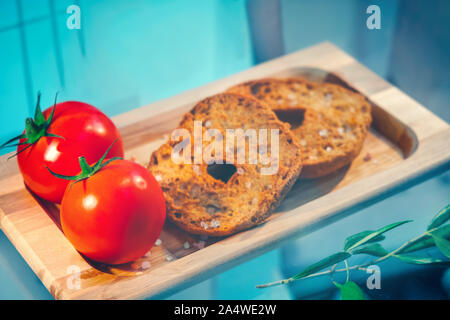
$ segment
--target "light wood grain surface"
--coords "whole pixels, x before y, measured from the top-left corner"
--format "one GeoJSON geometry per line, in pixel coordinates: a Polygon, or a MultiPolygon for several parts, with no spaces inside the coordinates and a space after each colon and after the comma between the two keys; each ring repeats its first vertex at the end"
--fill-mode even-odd
{"type": "Polygon", "coordinates": [[[344,82],[368,97],[374,105],[373,112],[374,122],[360,155],[351,165],[329,176],[314,180],[299,180],[281,205],[265,224],[224,239],[202,239],[188,234],[169,223],[165,225],[161,238],[163,244],[154,247],[148,255],[133,263],[115,267],[92,263],[86,260],[72,247],[60,229],[58,208],[50,203],[37,199],[25,189],[15,160],[6,161],[7,156],[0,157],[0,224],[2,229],[43,283],[56,299],[127,299],[149,297],[161,297],[205,279],[278,246],[283,242],[331,222],[357,210],[362,206],[428,173],[448,166],[450,158],[450,130],[448,125],[414,100],[373,73],[330,43],[324,43],[271,61],[213,83],[120,115],[113,119],[123,135],[127,158],[146,165],[152,151],[165,141],[182,116],[196,101],[243,81],[268,76],[302,75],[315,80],[333,79],[344,82]],[[74,275],[69,272],[74,265],[80,272],[80,289],[71,286],[74,275]],[[187,242],[191,245],[187,250],[183,245],[187,242]]]}

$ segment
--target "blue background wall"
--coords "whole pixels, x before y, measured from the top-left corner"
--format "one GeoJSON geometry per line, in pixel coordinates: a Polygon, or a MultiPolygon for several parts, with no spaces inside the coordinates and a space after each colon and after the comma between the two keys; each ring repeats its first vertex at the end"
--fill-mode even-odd
{"type": "Polygon", "coordinates": [[[81,8],[82,26],[80,30],[69,30],[66,26],[66,20],[69,16],[64,10],[75,1],[21,0],[1,0],[0,5],[0,45],[2,49],[0,68],[1,140],[14,133],[22,127],[24,117],[33,111],[37,89],[43,93],[43,105],[47,106],[52,103],[55,92],[59,91],[61,100],[73,99],[87,101],[112,115],[167,97],[184,90],[195,87],[251,66],[251,55],[243,1],[181,1],[177,0],[159,1],[97,1],[87,0],[78,2],[81,8]]]}
{"type": "MultiPolygon", "coordinates": [[[[245,0],[131,0],[0,0],[0,142],[20,132],[25,118],[32,114],[38,89],[43,93],[43,107],[49,106],[58,90],[60,100],[79,100],[91,103],[110,115],[115,115],[246,69],[253,65],[252,50],[245,0]],[[65,26],[68,15],[65,11],[70,4],[78,4],[81,8],[81,30],[70,30],[65,26]]],[[[290,298],[307,295],[328,288],[329,283],[315,282],[305,289],[281,287],[265,290],[254,290],[255,284],[279,279],[332,252],[345,236],[365,229],[377,227],[406,217],[416,219],[416,223],[405,228],[405,236],[420,232],[434,213],[449,201],[449,175],[447,173],[323,229],[224,273],[219,276],[177,294],[173,298],[290,298]]],[[[313,1],[282,0],[282,25],[286,52],[292,52],[326,40],[333,42],[383,77],[395,82],[392,64],[394,38],[403,8],[399,6],[400,1],[317,0],[313,1]],[[382,14],[382,29],[372,31],[367,29],[365,10],[369,4],[379,4],[382,14]]],[[[52,298],[4,235],[0,232],[0,298],[52,298]]],[[[417,90],[398,80],[396,84],[442,117],[449,120],[448,106],[450,85],[444,83],[430,95],[418,95],[417,90]]],[[[407,272],[403,267],[391,266],[388,273],[407,272]]],[[[392,246],[406,239],[394,239],[392,246]]],[[[401,75],[412,75],[406,69],[401,75]]],[[[426,70],[430,66],[422,63],[422,68],[426,70]]],[[[444,18],[449,14],[443,9],[444,18]]]]}

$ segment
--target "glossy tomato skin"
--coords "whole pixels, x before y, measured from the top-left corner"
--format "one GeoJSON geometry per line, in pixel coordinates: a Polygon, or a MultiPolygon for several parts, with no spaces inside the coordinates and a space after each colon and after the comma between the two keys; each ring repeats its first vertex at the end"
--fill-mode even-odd
{"type": "MultiPolygon", "coordinates": [[[[80,169],[77,157],[84,156],[89,164],[97,162],[112,143],[117,139],[106,158],[117,157],[123,157],[123,146],[120,134],[111,120],[97,108],[85,103],[72,101],[56,104],[53,120],[47,132],[64,137],[64,139],[51,137],[42,137],[29,148],[18,154],[18,164],[26,185],[37,195],[52,202],[60,203],[67,185],[68,181],[54,177],[45,167],[49,168],[54,172],[64,175],[76,175],[80,169]]],[[[46,119],[50,116],[52,106],[43,112],[46,119]]],[[[28,145],[22,145],[17,148],[18,153],[28,145]]],[[[20,142],[24,142],[23,138],[20,142]]]]}
{"type": "Polygon", "coordinates": [[[66,236],[76,249],[90,259],[109,264],[121,264],[133,261],[141,257],[149,251],[159,236],[163,227],[166,213],[164,196],[158,183],[150,172],[140,165],[134,162],[126,160],[115,160],[90,177],[67,187],[61,206],[61,225],[66,236]]]}

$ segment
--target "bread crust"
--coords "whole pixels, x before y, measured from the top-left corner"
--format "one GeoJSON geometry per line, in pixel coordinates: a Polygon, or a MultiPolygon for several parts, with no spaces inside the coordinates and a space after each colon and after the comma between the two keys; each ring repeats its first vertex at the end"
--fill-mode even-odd
{"type": "Polygon", "coordinates": [[[279,116],[288,112],[284,117],[290,121],[294,118],[303,117],[300,126],[290,128],[299,139],[302,150],[302,160],[303,166],[301,178],[316,178],[327,175],[351,163],[359,154],[371,123],[371,106],[364,96],[335,84],[327,83],[315,83],[299,78],[278,79],[273,77],[246,82],[232,87],[227,91],[256,98],[268,104],[279,116]],[[302,114],[288,114],[294,111],[302,111],[302,114]]]}
{"type": "MultiPolygon", "coordinates": [[[[256,99],[233,93],[221,93],[198,102],[191,111],[185,114],[178,127],[193,133],[193,121],[200,121],[204,124],[203,133],[209,128],[218,129],[225,137],[227,129],[279,129],[279,171],[273,175],[260,175],[260,169],[265,166],[259,163],[250,165],[247,160],[244,164],[233,164],[236,170],[226,182],[211,176],[208,171],[208,163],[177,164],[171,160],[172,150],[179,141],[168,141],[152,154],[149,169],[159,181],[166,199],[167,217],[177,225],[192,234],[215,236],[226,236],[247,229],[264,222],[288,192],[300,174],[302,168],[299,142],[287,125],[279,120],[269,106],[256,99]]],[[[270,143],[268,138],[268,150],[270,150],[270,143]]],[[[192,144],[192,156],[195,151],[192,144]]],[[[201,146],[205,152],[206,145],[201,146]]]]}

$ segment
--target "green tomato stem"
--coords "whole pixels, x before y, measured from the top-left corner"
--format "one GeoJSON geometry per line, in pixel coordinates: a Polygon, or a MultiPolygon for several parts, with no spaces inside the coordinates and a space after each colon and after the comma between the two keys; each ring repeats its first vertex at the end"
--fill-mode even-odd
{"type": "Polygon", "coordinates": [[[46,120],[40,107],[40,102],[41,94],[39,91],[37,101],[35,112],[34,119],[30,117],[25,120],[25,133],[15,137],[0,145],[0,148],[15,147],[20,145],[29,144],[27,146],[8,158],[9,159],[19,154],[38,141],[43,137],[48,136],[46,137],[64,138],[60,136],[53,134],[49,133],[48,130],[52,122],[56,106],[57,97],[58,93],[56,93],[54,105],[50,115],[48,119],[46,120]],[[16,141],[24,138],[25,142],[19,143],[12,143],[16,141]]]}
{"type": "Polygon", "coordinates": [[[61,179],[67,180],[74,181],[74,183],[81,181],[88,178],[92,176],[103,168],[111,162],[115,160],[119,160],[123,158],[119,157],[115,157],[111,158],[106,161],[104,161],[107,155],[114,144],[117,140],[116,138],[108,148],[100,159],[92,166],[90,166],[84,156],[80,156],[78,159],[81,170],[80,174],[73,176],[64,175],[53,172],[50,168],[46,167],[49,172],[54,176],[61,179]]]}

